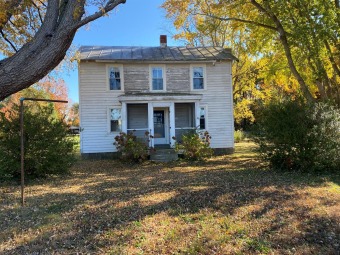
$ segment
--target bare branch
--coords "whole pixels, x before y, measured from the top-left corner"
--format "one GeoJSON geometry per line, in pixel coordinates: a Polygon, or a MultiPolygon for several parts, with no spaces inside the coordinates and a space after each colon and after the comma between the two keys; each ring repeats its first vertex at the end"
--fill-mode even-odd
{"type": "Polygon", "coordinates": [[[35,1],[31,1],[33,5],[37,10],[39,18],[41,23],[43,23],[43,19],[41,14],[40,9],[34,2],[35,1]]]}
{"type": "Polygon", "coordinates": [[[123,4],[127,1],[125,0],[109,0],[107,4],[102,9],[87,17],[80,21],[76,24],[76,28],[78,28],[87,24],[88,23],[101,17],[112,10],[117,6],[120,4],[123,4]]]}
{"type": "Polygon", "coordinates": [[[12,48],[15,52],[19,52],[18,51],[15,46],[6,36],[1,29],[0,32],[1,35],[4,39],[12,48]]]}

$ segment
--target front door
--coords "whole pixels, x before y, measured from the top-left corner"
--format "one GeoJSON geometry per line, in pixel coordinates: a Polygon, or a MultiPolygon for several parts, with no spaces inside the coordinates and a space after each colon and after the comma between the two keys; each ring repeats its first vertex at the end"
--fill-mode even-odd
{"type": "Polygon", "coordinates": [[[169,137],[168,130],[168,111],[165,109],[155,109],[153,114],[154,128],[154,144],[169,144],[169,142],[168,135],[169,137]]]}

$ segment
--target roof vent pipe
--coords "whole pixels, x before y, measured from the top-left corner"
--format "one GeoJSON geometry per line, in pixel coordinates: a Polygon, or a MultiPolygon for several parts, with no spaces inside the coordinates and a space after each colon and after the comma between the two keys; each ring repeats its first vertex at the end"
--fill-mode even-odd
{"type": "Polygon", "coordinates": [[[165,35],[160,35],[160,47],[167,47],[167,36],[165,35]]]}

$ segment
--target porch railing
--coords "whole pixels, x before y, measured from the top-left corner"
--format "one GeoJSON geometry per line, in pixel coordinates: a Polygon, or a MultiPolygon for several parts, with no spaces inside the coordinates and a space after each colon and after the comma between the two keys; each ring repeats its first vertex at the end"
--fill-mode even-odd
{"type": "Polygon", "coordinates": [[[196,128],[194,127],[182,127],[180,128],[175,128],[175,132],[176,142],[180,142],[179,143],[182,141],[182,136],[189,133],[194,132],[195,132],[196,128]]]}
{"type": "Polygon", "coordinates": [[[149,129],[147,128],[139,128],[135,129],[127,129],[127,133],[129,133],[133,132],[133,133],[137,138],[138,139],[139,139],[146,142],[147,144],[149,139],[149,138],[150,137],[145,135],[147,131],[148,133],[149,131],[149,129]]]}

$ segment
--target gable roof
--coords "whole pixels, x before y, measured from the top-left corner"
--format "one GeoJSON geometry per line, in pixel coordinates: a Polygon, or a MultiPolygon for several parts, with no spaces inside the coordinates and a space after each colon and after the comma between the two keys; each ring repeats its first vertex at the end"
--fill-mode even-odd
{"type": "Polygon", "coordinates": [[[238,59],[234,56],[233,56],[230,49],[219,47],[138,47],[116,46],[83,46],[79,48],[80,56],[80,60],[90,60],[113,61],[156,61],[154,62],[161,61],[185,61],[211,61],[234,60],[238,59]]]}

